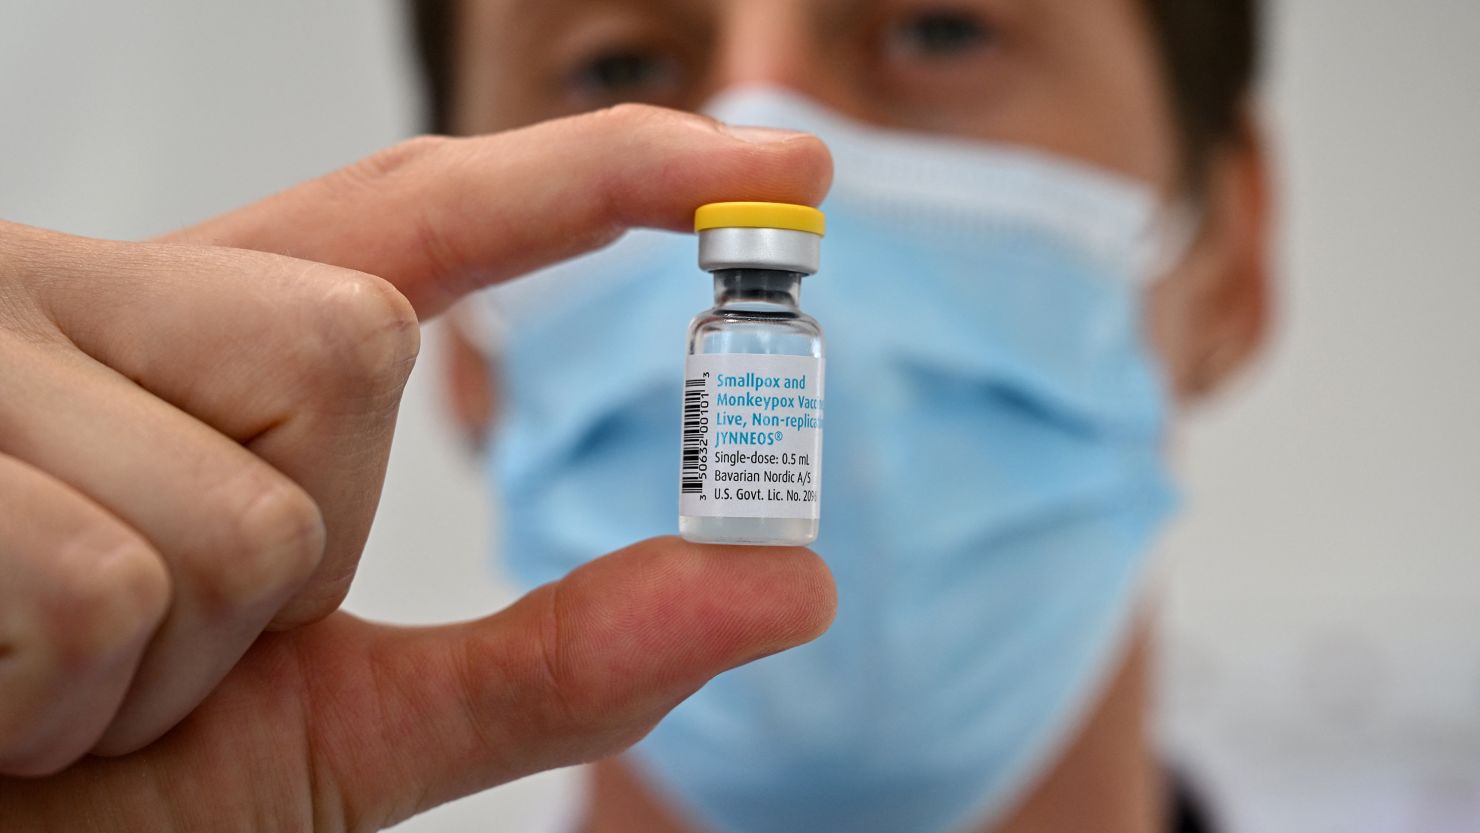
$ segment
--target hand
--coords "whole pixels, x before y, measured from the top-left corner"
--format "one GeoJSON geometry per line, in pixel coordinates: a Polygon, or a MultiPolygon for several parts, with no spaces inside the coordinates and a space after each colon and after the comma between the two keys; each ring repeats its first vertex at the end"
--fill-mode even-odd
{"type": "Polygon", "coordinates": [[[0,830],[211,830],[356,831],[380,829],[432,806],[536,771],[601,758],[637,741],[665,713],[716,673],[818,636],[830,621],[834,602],[831,579],[821,562],[805,550],[701,546],[665,537],[595,560],[483,621],[432,628],[398,628],[368,624],[342,612],[314,625],[264,635],[203,704],[170,734],[139,752],[120,758],[87,758],[50,779],[0,781],[0,830]]]}
{"type": "Polygon", "coordinates": [[[621,107],[487,138],[417,140],[154,245],[89,241],[17,226],[0,225],[0,566],[0,773],[53,774],[88,751],[123,756],[157,739],[205,699],[205,706],[165,740],[137,755],[85,761],[53,779],[0,782],[0,830],[22,821],[114,825],[113,812],[186,812],[194,801],[266,814],[309,808],[316,823],[363,827],[529,771],[602,753],[634,739],[683,696],[726,666],[814,637],[830,618],[833,602],[825,568],[809,553],[726,552],[669,541],[651,542],[595,564],[482,623],[422,632],[373,627],[344,616],[257,639],[264,628],[286,629],[323,619],[343,600],[377,501],[399,395],[417,349],[416,322],[471,290],[606,243],[632,225],[684,228],[695,204],[736,197],[815,202],[827,186],[827,153],[812,137],[731,131],[701,118],[641,107],[621,107]]]}

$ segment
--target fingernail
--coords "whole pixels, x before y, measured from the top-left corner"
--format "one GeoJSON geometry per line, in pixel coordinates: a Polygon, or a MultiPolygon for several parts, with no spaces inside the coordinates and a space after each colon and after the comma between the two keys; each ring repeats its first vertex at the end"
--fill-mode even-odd
{"type": "Polygon", "coordinates": [[[796,131],[767,127],[726,125],[721,128],[728,134],[742,141],[758,144],[764,144],[782,142],[797,138],[806,134],[796,131]]]}

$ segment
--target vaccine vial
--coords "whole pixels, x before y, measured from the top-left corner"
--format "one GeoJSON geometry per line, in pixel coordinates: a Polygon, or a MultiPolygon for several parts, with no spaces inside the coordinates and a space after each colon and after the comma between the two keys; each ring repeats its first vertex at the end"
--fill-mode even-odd
{"type": "Polygon", "coordinates": [[[695,212],[700,267],[713,275],[715,305],[694,318],[688,332],[683,404],[679,526],[681,536],[691,542],[788,546],[809,544],[817,538],[822,435],[824,351],[821,327],[799,308],[802,279],[818,271],[824,224],[823,212],[809,206],[755,202],[729,202],[704,205],[695,212]]]}

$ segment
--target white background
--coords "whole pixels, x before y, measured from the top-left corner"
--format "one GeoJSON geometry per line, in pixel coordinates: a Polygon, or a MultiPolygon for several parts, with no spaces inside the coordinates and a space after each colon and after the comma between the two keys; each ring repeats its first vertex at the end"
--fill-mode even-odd
{"type": "MultiPolygon", "coordinates": [[[[1168,747],[1217,794],[1235,831],[1372,833],[1480,831],[1480,330],[1480,49],[1480,4],[1468,1],[1288,0],[1276,5],[1269,107],[1281,170],[1280,323],[1263,370],[1188,422],[1179,449],[1189,513],[1166,541],[1163,726],[1168,747]]],[[[139,237],[206,216],[342,164],[414,131],[417,111],[395,4],[348,0],[49,2],[0,1],[0,217],[98,236],[139,237]]],[[[436,404],[437,339],[432,333],[407,395],[384,502],[350,606],[368,616],[408,622],[479,616],[509,598],[486,567],[491,518],[479,473],[451,439],[436,404]]],[[[409,831],[538,829],[572,808],[575,774],[556,772],[438,810],[403,826],[409,831]]]]}

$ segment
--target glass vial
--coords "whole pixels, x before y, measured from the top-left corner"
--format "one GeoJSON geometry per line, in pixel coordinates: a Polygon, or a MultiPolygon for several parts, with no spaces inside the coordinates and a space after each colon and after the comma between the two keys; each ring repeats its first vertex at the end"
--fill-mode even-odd
{"type": "Polygon", "coordinates": [[[681,536],[692,542],[789,546],[812,544],[818,532],[823,403],[824,347],[820,325],[798,308],[802,279],[818,270],[824,217],[816,208],[778,203],[734,202],[703,205],[696,213],[700,267],[713,274],[715,305],[697,316],[689,327],[684,388],[679,526],[681,536]]]}

